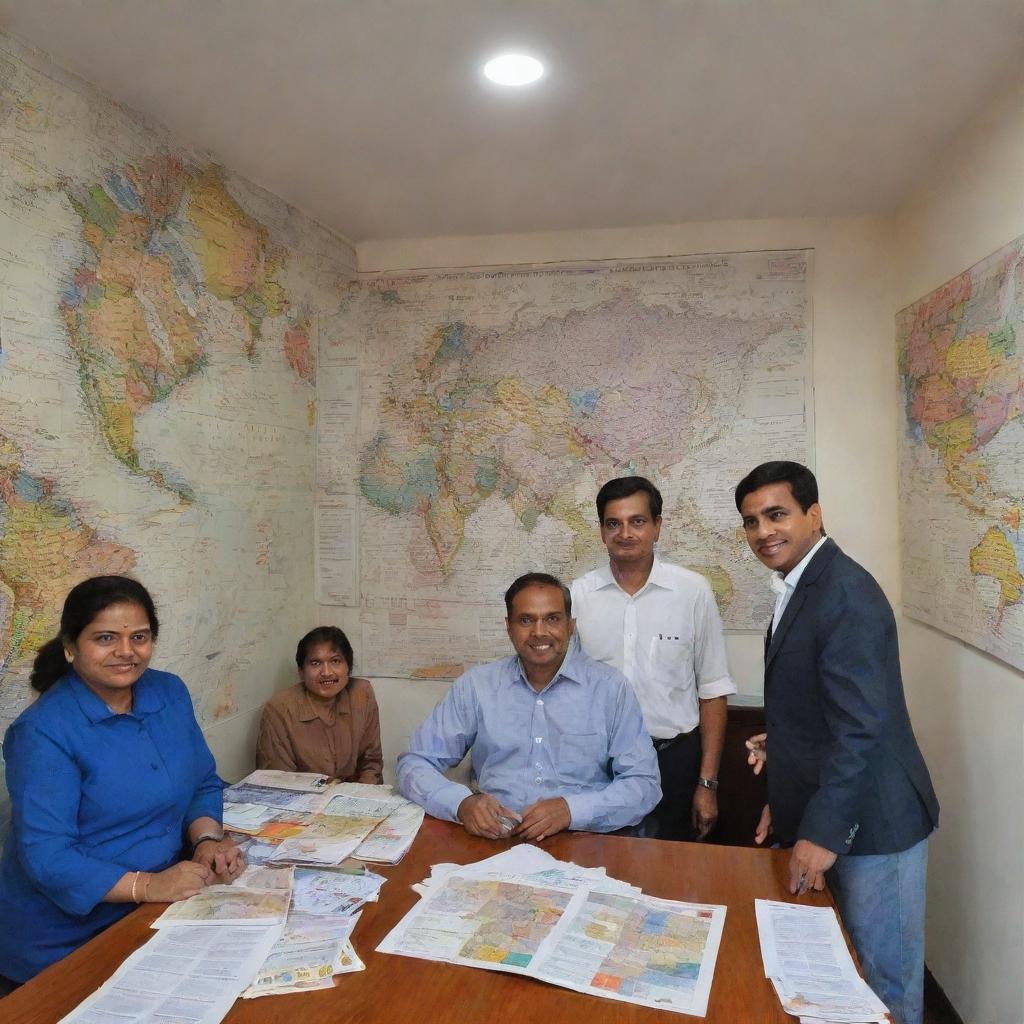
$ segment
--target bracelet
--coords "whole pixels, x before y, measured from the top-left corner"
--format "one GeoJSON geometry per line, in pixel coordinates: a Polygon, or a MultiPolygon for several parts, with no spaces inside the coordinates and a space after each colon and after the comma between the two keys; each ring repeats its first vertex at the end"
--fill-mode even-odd
{"type": "Polygon", "coordinates": [[[148,902],[148,894],[151,881],[153,877],[151,873],[145,873],[145,886],[141,901],[139,902],[144,903],[148,902]]]}
{"type": "Polygon", "coordinates": [[[200,835],[192,844],[192,854],[194,854],[199,845],[206,841],[222,842],[224,838],[223,832],[220,833],[208,832],[200,835]]]}
{"type": "Polygon", "coordinates": [[[138,904],[139,902],[136,896],[136,888],[141,872],[135,871],[130,893],[132,902],[138,904]]]}
{"type": "Polygon", "coordinates": [[[712,791],[717,791],[719,787],[719,782],[717,779],[713,779],[702,777],[698,777],[698,785],[712,791]]]}

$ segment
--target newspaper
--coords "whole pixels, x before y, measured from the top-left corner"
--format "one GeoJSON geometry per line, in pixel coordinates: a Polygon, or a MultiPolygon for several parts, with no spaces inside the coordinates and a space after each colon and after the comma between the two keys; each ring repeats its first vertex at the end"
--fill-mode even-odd
{"type": "Polygon", "coordinates": [[[765,974],[771,981],[786,1012],[795,1016],[852,1024],[885,1021],[887,1010],[857,971],[844,939],[834,909],[827,907],[816,907],[757,899],[754,903],[765,974]]]}
{"type": "Polygon", "coordinates": [[[223,796],[225,804],[252,804],[283,809],[316,813],[320,811],[330,799],[330,794],[323,792],[313,792],[295,791],[267,786],[258,786],[244,781],[225,789],[223,796]]]}
{"type": "Polygon", "coordinates": [[[405,856],[415,839],[424,819],[424,809],[415,804],[404,800],[403,805],[394,810],[361,844],[353,854],[356,858],[370,862],[386,864],[396,864],[405,856]]]}
{"type": "Polygon", "coordinates": [[[290,790],[318,793],[323,791],[328,787],[329,781],[327,776],[315,773],[303,773],[266,769],[258,769],[246,776],[239,784],[246,784],[290,790]]]}
{"type": "Polygon", "coordinates": [[[354,969],[352,961],[354,955],[349,940],[358,917],[314,917],[293,913],[290,917],[283,933],[260,968],[248,989],[242,995],[246,998],[289,991],[307,990],[313,982],[319,987],[320,983],[327,982],[336,974],[354,969]]]}
{"type": "Polygon", "coordinates": [[[369,901],[376,901],[381,887],[386,880],[383,876],[370,872],[355,874],[335,870],[296,868],[292,897],[292,913],[319,915],[349,915],[369,901]]]}
{"type": "Polygon", "coordinates": [[[247,986],[281,934],[281,927],[225,926],[220,927],[186,926],[158,931],[144,946],[131,955],[105,984],[62,1020],[59,1024],[109,1024],[118,1020],[137,1024],[216,1024],[223,1019],[238,996],[247,986]]]}
{"type": "Polygon", "coordinates": [[[312,816],[298,833],[282,842],[271,858],[271,863],[283,862],[312,865],[336,865],[351,855],[380,822],[381,818],[369,817],[346,817],[320,814],[312,816]]]}

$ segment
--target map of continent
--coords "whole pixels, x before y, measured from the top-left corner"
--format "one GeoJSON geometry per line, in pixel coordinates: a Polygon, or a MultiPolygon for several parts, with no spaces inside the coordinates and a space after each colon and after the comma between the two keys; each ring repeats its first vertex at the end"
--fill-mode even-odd
{"type": "MultiPolygon", "coordinates": [[[[653,261],[370,277],[350,293],[335,331],[322,339],[321,396],[331,387],[332,367],[359,366],[360,404],[355,438],[359,459],[353,470],[358,542],[337,538],[359,550],[357,601],[363,625],[363,664],[372,673],[410,677],[455,676],[469,664],[508,653],[500,599],[504,588],[521,572],[546,569],[569,581],[607,558],[598,535],[594,497],[601,484],[615,475],[642,474],[656,481],[666,500],[660,555],[707,576],[729,629],[758,629],[770,611],[771,595],[738,532],[732,489],[743,474],[765,458],[811,459],[812,423],[810,372],[810,253],[798,252],[724,254],[653,261]]],[[[345,473],[318,468],[318,504],[328,509],[346,489],[345,473]]]]}
{"type": "MultiPolygon", "coordinates": [[[[317,333],[320,314],[338,303],[348,250],[292,209],[102,97],[89,86],[3,39],[0,43],[0,143],[6,156],[0,182],[0,600],[0,734],[33,697],[27,680],[35,651],[57,632],[64,598],[74,584],[97,574],[128,573],[153,592],[162,626],[154,666],[178,673],[190,688],[198,719],[207,730],[260,705],[282,682],[288,658],[280,653],[308,628],[313,434],[317,333]]],[[[0,777],[0,842],[7,814],[0,777]]]]}
{"type": "Polygon", "coordinates": [[[905,418],[901,449],[901,512],[904,609],[907,613],[1024,670],[1024,542],[1020,532],[1024,502],[1024,312],[1024,238],[1019,238],[898,314],[896,328],[905,418]]]}

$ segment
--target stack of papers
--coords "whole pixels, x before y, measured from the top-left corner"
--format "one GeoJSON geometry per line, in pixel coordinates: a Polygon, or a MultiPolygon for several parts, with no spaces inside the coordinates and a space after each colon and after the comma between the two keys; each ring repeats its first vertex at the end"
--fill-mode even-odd
{"type": "Polygon", "coordinates": [[[364,868],[357,872],[323,869],[296,868],[291,908],[293,914],[324,916],[346,916],[354,914],[367,902],[376,902],[385,878],[364,868]]]}
{"type": "Polygon", "coordinates": [[[322,775],[259,770],[224,791],[224,828],[276,846],[273,851],[247,843],[246,854],[250,861],[316,865],[336,865],[349,856],[381,863],[397,863],[410,847],[423,821],[424,810],[395,794],[390,787],[349,783],[329,784],[322,775]]]}
{"type": "Polygon", "coordinates": [[[365,969],[350,942],[350,936],[358,918],[358,911],[367,901],[377,901],[380,888],[387,879],[359,865],[344,870],[295,868],[291,904],[284,932],[249,987],[243,994],[244,998],[293,993],[331,987],[335,975],[365,969]]]}
{"type": "Polygon", "coordinates": [[[440,864],[419,888],[424,896],[378,947],[379,951],[525,975],[581,992],[645,1006],[703,1016],[706,1011],[726,911],[725,907],[682,903],[645,896],[637,887],[608,877],[604,871],[561,862],[536,847],[523,845],[464,868],[440,864]]]}
{"type": "Polygon", "coordinates": [[[770,979],[786,1012],[812,1024],[831,1022],[838,1024],[856,1024],[887,1021],[887,1009],[857,972],[833,909],[792,904],[758,899],[755,904],[761,950],[766,976],[770,979]]]}
{"type": "Polygon", "coordinates": [[[305,915],[292,911],[284,932],[257,973],[252,983],[242,994],[243,998],[255,998],[268,995],[279,995],[332,987],[334,975],[366,969],[348,940],[359,916],[331,917],[305,915]]]}

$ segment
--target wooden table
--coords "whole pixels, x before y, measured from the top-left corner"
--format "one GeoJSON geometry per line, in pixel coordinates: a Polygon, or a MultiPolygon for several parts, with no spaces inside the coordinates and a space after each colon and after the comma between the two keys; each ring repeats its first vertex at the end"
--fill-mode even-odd
{"type": "MultiPolygon", "coordinates": [[[[522,1024],[663,1022],[684,1016],[578,993],[522,977],[375,952],[377,945],[417,900],[409,885],[425,878],[434,862],[475,862],[507,848],[510,843],[471,838],[460,827],[428,818],[408,855],[398,866],[378,868],[390,880],[382,887],[380,902],[365,907],[352,941],[367,971],[340,976],[332,990],[237,1001],[225,1020],[231,1024],[337,1024],[348,1021],[364,1024],[471,1024],[510,1020],[522,1024]]],[[[646,894],[677,900],[727,905],[728,909],[706,1019],[713,1024],[792,1024],[763,974],[754,911],[753,898],[790,899],[786,888],[788,852],[647,840],[582,833],[564,833],[540,845],[555,857],[587,866],[604,866],[611,876],[640,885],[646,894]]],[[[95,990],[151,933],[148,927],[164,906],[149,905],[139,909],[0,1002],[0,1019],[6,1024],[53,1024],[95,990]]],[[[833,905],[829,894],[808,893],[800,902],[822,906],[833,905]]]]}

